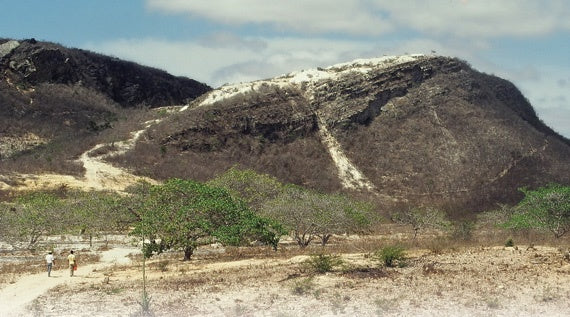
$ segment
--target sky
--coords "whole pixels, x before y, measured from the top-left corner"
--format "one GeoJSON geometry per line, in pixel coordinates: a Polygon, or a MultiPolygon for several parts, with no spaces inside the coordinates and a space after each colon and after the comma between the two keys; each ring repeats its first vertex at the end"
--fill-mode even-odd
{"type": "Polygon", "coordinates": [[[264,79],[299,70],[328,66],[357,59],[406,54],[433,54],[456,57],[467,61],[477,70],[504,78],[514,83],[532,104],[541,120],[565,137],[570,138],[570,0],[275,0],[4,0],[0,0],[0,37],[18,39],[33,38],[97,52],[165,70],[175,75],[187,76],[217,88],[224,84],[264,79]]]}

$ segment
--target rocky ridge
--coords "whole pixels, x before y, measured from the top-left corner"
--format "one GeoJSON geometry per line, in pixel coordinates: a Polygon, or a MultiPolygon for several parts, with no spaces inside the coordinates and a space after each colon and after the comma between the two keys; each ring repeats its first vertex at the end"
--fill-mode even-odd
{"type": "Polygon", "coordinates": [[[32,39],[22,41],[8,40],[0,45],[0,68],[4,77],[21,86],[33,86],[43,83],[74,85],[78,85],[101,92],[114,101],[125,107],[130,107],[143,105],[151,107],[166,106],[185,103],[210,90],[209,86],[188,78],[173,76],[163,71],[114,58],[79,49],[69,49],[53,43],[41,42],[32,39]]]}
{"type": "Polygon", "coordinates": [[[158,181],[173,177],[207,180],[235,165],[273,175],[284,182],[297,184],[323,191],[343,191],[369,198],[386,207],[423,204],[440,206],[449,210],[482,210],[503,203],[516,202],[520,197],[519,186],[537,187],[552,182],[570,184],[570,142],[542,123],[529,103],[511,82],[473,70],[466,62],[453,58],[428,55],[389,56],[300,71],[269,79],[223,86],[214,90],[201,85],[183,100],[174,98],[192,80],[174,78],[154,70],[80,50],[67,50],[50,43],[0,40],[0,65],[3,76],[0,82],[0,138],[13,145],[14,137],[33,135],[42,142],[28,141],[11,154],[3,147],[4,157],[17,155],[27,164],[53,162],[53,147],[73,149],[64,160],[71,163],[54,170],[64,175],[73,167],[74,175],[86,178],[86,168],[77,169],[78,159],[88,152],[101,152],[135,135],[129,147],[110,155],[96,155],[99,163],[111,164],[128,171],[134,178],[144,176],[158,181]],[[179,103],[179,108],[157,109],[150,114],[143,105],[160,106],[161,102],[179,103]],[[129,126],[129,133],[113,136],[113,129],[129,126]],[[134,107],[133,118],[119,113],[126,107],[134,107]],[[149,100],[141,88],[145,90],[160,89],[149,100]],[[108,133],[113,137],[97,141],[97,135],[108,133]],[[149,124],[144,121],[158,119],[149,124]]]}
{"type": "MultiPolygon", "coordinates": [[[[550,182],[569,183],[569,142],[541,122],[524,96],[508,81],[474,71],[466,62],[448,57],[414,55],[363,60],[318,69],[296,72],[271,79],[225,86],[214,90],[185,107],[181,113],[152,128],[142,143],[158,145],[167,153],[197,160],[187,177],[206,179],[236,163],[277,176],[282,180],[325,190],[340,190],[374,194],[387,204],[435,204],[449,208],[483,209],[501,202],[511,202],[520,198],[517,187],[536,186],[550,182]],[[221,167],[207,170],[200,160],[221,167]]],[[[163,159],[151,160],[158,166],[167,161],[172,164],[170,155],[166,154],[163,159]]]]}

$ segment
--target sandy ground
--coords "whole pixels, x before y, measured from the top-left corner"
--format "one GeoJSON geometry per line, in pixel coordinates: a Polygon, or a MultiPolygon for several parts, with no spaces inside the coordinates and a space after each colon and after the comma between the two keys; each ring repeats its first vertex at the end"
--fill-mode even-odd
{"type": "MultiPolygon", "coordinates": [[[[410,251],[406,266],[398,268],[380,268],[370,255],[359,248],[341,253],[345,266],[325,274],[313,274],[303,263],[309,255],[269,254],[261,249],[259,255],[224,257],[224,249],[212,249],[197,253],[192,261],[181,262],[178,255],[168,254],[154,258],[148,264],[147,292],[151,296],[150,315],[157,316],[429,316],[570,316],[570,264],[555,247],[527,248],[519,245],[517,248],[495,247],[472,247],[449,249],[443,253],[420,250],[410,251]]],[[[140,257],[132,261],[127,255],[137,250],[125,244],[103,252],[99,263],[80,266],[76,277],[70,278],[60,262],[49,279],[46,273],[25,275],[14,279],[12,283],[0,285],[0,317],[39,316],[141,316],[142,272],[140,257]]],[[[80,178],[58,175],[22,175],[23,188],[33,188],[56,183],[65,183],[72,187],[89,188],[121,189],[138,178],[105,163],[104,156],[86,154],[80,157],[86,169],[85,177],[80,178]]],[[[113,152],[127,150],[141,134],[140,130],[113,152]]],[[[9,188],[8,184],[0,183],[0,188],[9,188]]],[[[96,152],[101,145],[89,150],[96,152]]]]}
{"type": "MultiPolygon", "coordinates": [[[[212,254],[224,255],[224,249],[212,249],[188,262],[179,261],[180,254],[161,255],[147,262],[147,292],[151,296],[150,309],[153,316],[570,316],[570,262],[566,261],[558,249],[551,247],[537,247],[530,249],[523,247],[469,247],[437,254],[426,250],[411,250],[404,268],[380,268],[367,253],[343,253],[344,267],[325,274],[315,274],[304,265],[307,255],[275,256],[264,254],[260,257],[231,260],[212,254]]],[[[80,267],[77,277],[69,278],[66,270],[58,270],[51,279],[45,273],[26,276],[0,289],[0,316],[141,316],[142,272],[140,257],[130,262],[126,257],[133,249],[119,247],[102,253],[101,263],[80,267]]]]}
{"type": "Polygon", "coordinates": [[[14,283],[6,285],[0,290],[0,316],[24,316],[35,315],[31,311],[26,309],[30,305],[39,297],[45,294],[48,296],[51,290],[59,287],[67,287],[85,279],[104,278],[102,271],[106,268],[111,266],[128,264],[131,260],[126,256],[138,250],[130,248],[115,248],[101,253],[100,263],[87,265],[83,266],[79,266],[73,277],[69,277],[69,271],[66,266],[67,261],[64,259],[56,259],[56,265],[49,278],[46,273],[33,274],[21,277],[14,283]]]}

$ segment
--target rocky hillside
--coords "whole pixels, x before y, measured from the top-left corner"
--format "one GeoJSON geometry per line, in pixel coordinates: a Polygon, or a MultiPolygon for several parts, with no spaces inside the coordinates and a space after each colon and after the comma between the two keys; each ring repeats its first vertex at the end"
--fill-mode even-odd
{"type": "Polygon", "coordinates": [[[467,63],[453,58],[416,55],[361,60],[329,67],[296,72],[270,79],[224,86],[214,90],[190,79],[174,77],[157,70],[80,50],[72,50],[48,43],[0,40],[0,161],[0,180],[5,188],[17,187],[11,173],[19,172],[19,179],[25,179],[22,173],[55,173],[71,175],[80,180],[98,175],[92,168],[105,160],[137,175],[159,180],[174,177],[207,180],[235,165],[274,175],[282,181],[325,191],[343,191],[368,197],[387,209],[405,205],[430,204],[456,212],[481,210],[496,207],[497,203],[513,203],[521,197],[517,189],[523,186],[535,187],[552,182],[570,184],[570,141],[558,135],[542,123],[524,96],[508,81],[473,70],[467,63]],[[97,161],[90,168],[83,166],[88,161],[97,161]],[[180,107],[153,108],[176,104],[180,107]]]}
{"type": "Polygon", "coordinates": [[[149,129],[133,151],[115,162],[146,172],[148,176],[161,179],[174,176],[207,179],[235,164],[274,175],[285,181],[329,191],[347,191],[361,193],[386,205],[413,204],[433,204],[449,209],[478,210],[496,206],[499,202],[513,202],[520,198],[519,187],[544,185],[549,182],[570,183],[570,143],[541,122],[528,102],[511,82],[475,71],[463,61],[451,58],[419,55],[362,60],[321,69],[301,71],[272,79],[221,87],[198,99],[176,114],[149,129]]]}
{"type": "MultiPolygon", "coordinates": [[[[133,115],[140,109],[185,104],[211,89],[206,85],[191,79],[173,76],[163,71],[78,49],[69,49],[53,43],[39,42],[33,39],[20,41],[4,39],[0,39],[0,159],[23,155],[32,150],[34,156],[42,158],[41,162],[28,161],[26,170],[34,170],[33,166],[40,162],[43,167],[49,161],[71,159],[60,154],[65,152],[71,156],[78,156],[91,141],[92,137],[112,128],[122,118],[133,115]]],[[[17,165],[4,161],[3,165],[18,169],[17,165]]],[[[53,170],[53,164],[47,164],[47,168],[53,170]]],[[[64,167],[58,172],[66,172],[64,167]]]]}
{"type": "Polygon", "coordinates": [[[43,84],[55,84],[76,85],[99,92],[124,107],[144,106],[155,107],[186,103],[212,89],[206,85],[185,77],[175,77],[163,71],[79,49],[69,49],[53,43],[41,42],[32,39],[23,41],[7,40],[0,40],[0,69],[5,80],[22,88],[34,87],[43,84]]]}

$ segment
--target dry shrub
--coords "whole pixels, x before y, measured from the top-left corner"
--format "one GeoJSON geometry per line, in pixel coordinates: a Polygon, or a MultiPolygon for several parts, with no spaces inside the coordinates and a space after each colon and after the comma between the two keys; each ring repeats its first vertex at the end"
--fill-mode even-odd
{"type": "Polygon", "coordinates": [[[436,254],[442,254],[451,247],[451,241],[449,238],[445,237],[436,237],[438,238],[427,240],[429,241],[423,241],[422,245],[429,250],[430,250],[431,253],[436,254]]]}
{"type": "Polygon", "coordinates": [[[311,293],[311,292],[316,286],[314,280],[311,278],[305,278],[301,279],[295,280],[292,286],[292,293],[295,295],[305,295],[311,293]]]}
{"type": "Polygon", "coordinates": [[[373,258],[377,261],[381,263],[386,267],[403,266],[406,264],[406,251],[404,247],[396,245],[390,245],[382,248],[374,253],[373,258]]]}
{"type": "Polygon", "coordinates": [[[17,263],[5,263],[0,266],[0,276],[8,275],[12,274],[13,275],[17,275],[33,273],[39,273],[46,269],[43,263],[43,257],[40,261],[33,259],[20,261],[17,263]]]}
{"type": "Polygon", "coordinates": [[[345,263],[339,255],[323,254],[318,254],[314,255],[311,255],[310,258],[303,263],[305,265],[310,269],[315,272],[321,274],[333,271],[337,267],[341,266],[345,263]]]}

